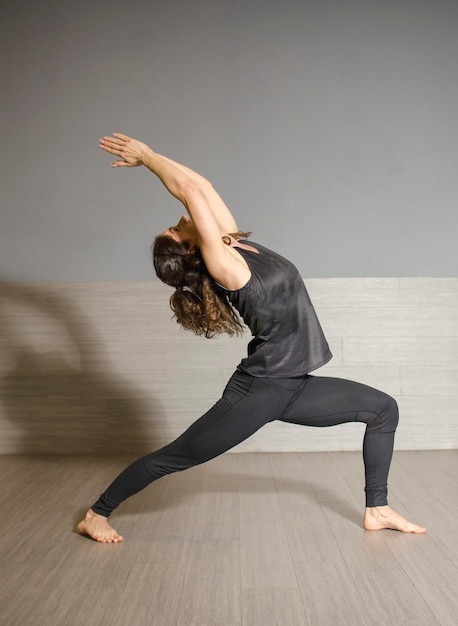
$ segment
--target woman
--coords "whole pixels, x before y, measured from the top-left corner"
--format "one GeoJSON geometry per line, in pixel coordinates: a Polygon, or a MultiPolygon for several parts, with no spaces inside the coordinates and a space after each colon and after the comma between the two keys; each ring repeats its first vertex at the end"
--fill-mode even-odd
{"type": "Polygon", "coordinates": [[[388,395],[366,386],[345,380],[311,376],[310,372],[321,366],[332,357],[302,280],[296,268],[287,260],[258,244],[246,242],[247,233],[240,232],[232,215],[210,183],[192,170],[156,153],[146,145],[119,133],[100,139],[100,148],[117,157],[112,167],[146,166],[185,207],[188,214],[156,238],[153,253],[156,272],[160,279],[175,288],[170,302],[177,320],[183,327],[207,338],[219,333],[240,334],[242,327],[236,312],[241,316],[253,335],[248,352],[229,381],[220,400],[176,440],[163,448],[136,461],[123,471],[100,497],[76,528],[99,542],[119,542],[124,539],[108,524],[107,518],[120,503],[163,475],[186,469],[216,457],[244,440],[265,424],[276,419],[292,423],[313,426],[330,426],[354,421],[366,423],[363,450],[366,484],[366,506],[363,526],[367,530],[394,529],[405,532],[424,533],[425,529],[406,520],[387,505],[387,481],[398,417],[397,403],[388,395]]]}

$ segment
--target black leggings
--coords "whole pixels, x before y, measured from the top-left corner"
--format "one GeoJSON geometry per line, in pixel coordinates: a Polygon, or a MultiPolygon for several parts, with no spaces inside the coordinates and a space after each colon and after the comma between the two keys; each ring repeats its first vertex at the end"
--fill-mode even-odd
{"type": "Polygon", "coordinates": [[[98,514],[108,516],[122,502],[162,476],[189,468],[207,461],[223,453],[246,439],[268,422],[279,420],[296,424],[319,427],[331,426],[349,422],[361,422],[366,424],[363,447],[366,487],[366,507],[387,505],[387,480],[393,449],[395,432],[398,421],[398,408],[395,400],[388,395],[365,385],[341,379],[324,377],[308,376],[298,379],[256,378],[236,371],[229,381],[220,400],[206,413],[189,427],[178,439],[166,446],[135,461],[120,474],[102,495],[92,508],[98,514]]]}

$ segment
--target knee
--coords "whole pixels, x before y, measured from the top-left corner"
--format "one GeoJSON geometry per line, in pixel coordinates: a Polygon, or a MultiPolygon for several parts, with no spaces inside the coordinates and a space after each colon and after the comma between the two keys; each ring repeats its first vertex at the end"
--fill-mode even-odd
{"type": "Polygon", "coordinates": [[[396,400],[387,394],[383,394],[379,399],[376,410],[375,408],[371,411],[364,411],[359,414],[359,420],[365,422],[367,425],[367,432],[391,433],[395,431],[397,427],[399,418],[399,412],[396,400]]]}
{"type": "Polygon", "coordinates": [[[386,395],[385,400],[384,406],[381,413],[382,419],[381,432],[393,432],[396,430],[399,420],[399,410],[398,405],[396,401],[393,397],[386,395]]]}

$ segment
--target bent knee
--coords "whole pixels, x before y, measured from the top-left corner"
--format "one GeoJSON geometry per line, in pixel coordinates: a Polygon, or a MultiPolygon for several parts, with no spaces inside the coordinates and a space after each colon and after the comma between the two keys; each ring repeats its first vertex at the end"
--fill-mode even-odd
{"type": "Polygon", "coordinates": [[[395,431],[397,427],[399,419],[399,412],[398,405],[395,399],[384,393],[376,410],[359,412],[358,421],[364,421],[367,425],[367,432],[391,433],[395,431]]]}
{"type": "Polygon", "coordinates": [[[383,411],[382,428],[382,432],[393,432],[396,430],[399,420],[399,410],[397,402],[394,398],[390,396],[386,396],[386,405],[383,411]]]}

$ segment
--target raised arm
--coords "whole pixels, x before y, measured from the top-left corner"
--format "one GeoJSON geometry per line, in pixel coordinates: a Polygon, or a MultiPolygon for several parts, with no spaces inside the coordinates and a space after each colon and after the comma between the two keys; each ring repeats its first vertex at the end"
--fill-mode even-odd
{"type": "Polygon", "coordinates": [[[238,230],[234,219],[221,198],[206,179],[188,168],[156,153],[146,144],[116,132],[112,137],[103,137],[100,141],[101,148],[121,159],[112,163],[112,167],[131,167],[144,165],[159,178],[169,192],[183,204],[189,214],[198,233],[198,241],[205,264],[212,277],[229,289],[237,289],[245,284],[249,277],[249,271],[246,266],[222,240],[221,236],[238,230]]]}
{"type": "Polygon", "coordinates": [[[113,137],[105,137],[100,140],[100,147],[114,155],[123,157],[122,159],[112,163],[112,167],[130,167],[144,165],[159,177],[168,190],[184,204],[182,196],[182,185],[193,181],[206,201],[220,230],[221,235],[238,232],[238,228],[234,217],[220,196],[216,191],[210,181],[190,168],[179,163],[167,157],[154,152],[150,147],[139,141],[118,133],[114,133],[113,137]],[[167,168],[165,164],[170,164],[172,168],[167,168]]]}
{"type": "Polygon", "coordinates": [[[198,184],[200,190],[208,204],[220,229],[221,235],[226,235],[230,233],[236,233],[238,228],[234,217],[221,197],[214,188],[210,181],[188,167],[176,162],[167,157],[163,156],[164,159],[186,174],[194,181],[198,184]]]}

